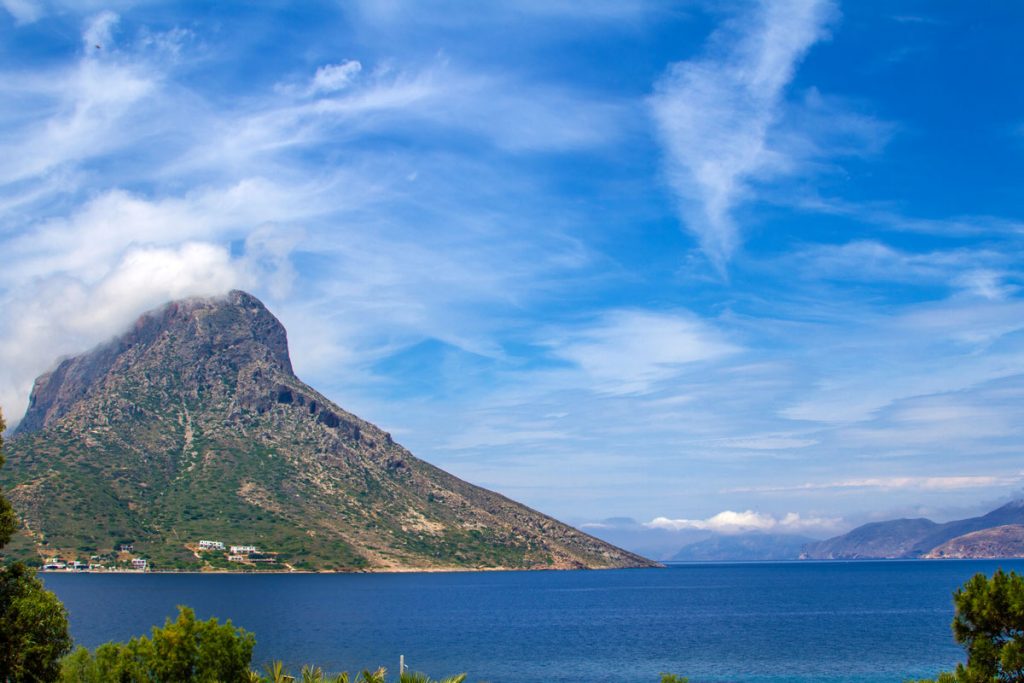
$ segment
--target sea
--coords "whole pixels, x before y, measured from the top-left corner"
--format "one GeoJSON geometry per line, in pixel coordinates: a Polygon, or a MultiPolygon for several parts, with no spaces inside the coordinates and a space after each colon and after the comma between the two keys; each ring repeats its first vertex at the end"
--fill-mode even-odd
{"type": "Polygon", "coordinates": [[[729,682],[766,683],[800,682],[865,683],[897,682],[934,675],[962,661],[963,653],[952,637],[953,591],[978,571],[990,575],[998,567],[1024,574],[1024,561],[889,561],[673,564],[663,569],[580,571],[412,573],[402,574],[42,574],[43,581],[66,605],[75,642],[91,648],[109,640],[127,640],[174,616],[178,605],[191,606],[200,618],[228,619],[256,635],[255,668],[279,658],[295,671],[307,662],[333,673],[385,666],[394,675],[403,656],[407,666],[436,678],[465,672],[469,682],[510,683],[656,683],[663,671],[689,676],[691,683],[729,682]]]}

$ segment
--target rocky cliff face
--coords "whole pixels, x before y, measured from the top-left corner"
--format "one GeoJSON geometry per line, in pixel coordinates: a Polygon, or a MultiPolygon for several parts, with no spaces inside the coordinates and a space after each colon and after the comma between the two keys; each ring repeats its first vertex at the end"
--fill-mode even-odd
{"type": "Polygon", "coordinates": [[[217,539],[276,552],[281,566],[314,569],[549,568],[652,566],[650,561],[614,547],[493,492],[471,485],[418,459],[375,426],[341,409],[298,379],[292,372],[285,330],[257,299],[241,291],[222,298],[184,300],[144,315],[127,334],[87,354],[68,359],[37,380],[27,412],[8,447],[8,464],[0,474],[25,522],[24,535],[39,554],[102,555],[127,542],[158,566],[194,568],[210,564],[210,555],[189,548],[200,539],[217,539]]]}

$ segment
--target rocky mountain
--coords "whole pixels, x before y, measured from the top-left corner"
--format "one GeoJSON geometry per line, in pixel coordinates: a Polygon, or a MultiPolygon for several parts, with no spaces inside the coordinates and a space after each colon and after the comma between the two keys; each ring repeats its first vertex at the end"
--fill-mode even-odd
{"type": "Polygon", "coordinates": [[[1024,557],[1024,525],[1010,524],[973,532],[956,537],[929,551],[924,557],[930,559],[993,559],[1013,557],[1024,557]]]}
{"type": "Polygon", "coordinates": [[[379,428],[341,409],[293,375],[285,329],[257,298],[237,290],[222,298],[181,300],[141,316],[128,333],[88,353],[64,361],[36,381],[28,410],[7,447],[8,461],[0,476],[24,522],[20,543],[8,547],[25,557],[104,558],[111,563],[144,556],[157,568],[254,568],[270,566],[317,570],[385,570],[463,568],[589,568],[654,566],[649,560],[610,545],[496,493],[471,485],[413,456],[379,428]],[[201,539],[257,548],[233,553],[198,548],[201,539]]]}
{"type": "Polygon", "coordinates": [[[910,557],[918,555],[921,540],[934,531],[938,525],[933,521],[922,518],[904,519],[866,524],[840,536],[808,544],[804,548],[801,557],[805,559],[868,559],[910,557]]]}
{"type": "Polygon", "coordinates": [[[752,532],[732,535],[717,535],[685,546],[672,557],[672,561],[713,561],[730,562],[795,560],[799,558],[802,548],[814,540],[805,536],[752,532]]]}
{"type": "Polygon", "coordinates": [[[1024,524],[1024,500],[1016,500],[982,516],[939,524],[924,518],[898,520],[866,524],[843,535],[806,545],[801,555],[802,559],[891,559],[925,557],[951,540],[974,532],[1007,525],[1024,524]]]}

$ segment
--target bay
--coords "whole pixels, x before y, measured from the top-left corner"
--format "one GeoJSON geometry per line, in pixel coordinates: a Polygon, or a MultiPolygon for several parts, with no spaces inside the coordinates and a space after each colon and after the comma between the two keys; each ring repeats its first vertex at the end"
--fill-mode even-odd
{"type": "Polygon", "coordinates": [[[857,683],[898,682],[952,668],[963,657],[950,632],[953,591],[976,572],[992,573],[997,567],[1024,572],[1024,561],[892,561],[884,562],[812,562],[673,565],[663,570],[296,575],[98,574],[43,574],[44,582],[67,606],[75,642],[88,647],[141,634],[175,614],[177,604],[193,607],[200,618],[228,619],[256,634],[255,664],[281,658],[293,669],[311,661],[331,672],[385,666],[393,672],[402,653],[411,668],[439,676],[467,671],[470,681],[576,683],[582,681],[655,682],[663,671],[688,675],[692,682],[808,682],[857,683]]]}

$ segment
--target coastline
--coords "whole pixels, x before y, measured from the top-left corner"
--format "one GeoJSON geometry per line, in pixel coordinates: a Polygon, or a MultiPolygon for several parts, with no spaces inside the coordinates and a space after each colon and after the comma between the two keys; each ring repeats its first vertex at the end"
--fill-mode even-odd
{"type": "Polygon", "coordinates": [[[342,570],[280,570],[236,571],[220,569],[198,570],[173,570],[167,569],[139,571],[135,570],[54,570],[35,569],[37,574],[46,575],[67,575],[84,574],[101,575],[105,574],[124,575],[151,575],[155,574],[176,575],[282,575],[294,574],[317,575],[342,574],[407,574],[513,572],[573,572],[606,571],[620,569],[634,569],[638,570],[657,569],[664,569],[666,565],[660,564],[655,566],[613,567],[567,567],[563,568],[541,567],[533,568],[499,567],[439,567],[417,568],[412,567],[390,568],[378,568],[342,570]]]}

